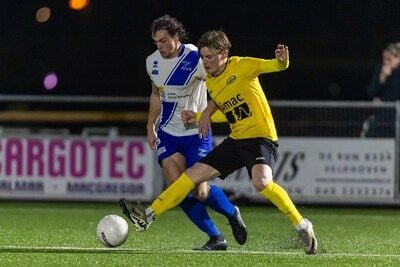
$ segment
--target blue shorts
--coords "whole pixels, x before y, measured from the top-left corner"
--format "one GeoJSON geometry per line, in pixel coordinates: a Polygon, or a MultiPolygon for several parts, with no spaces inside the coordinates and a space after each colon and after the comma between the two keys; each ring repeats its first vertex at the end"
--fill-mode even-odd
{"type": "Polygon", "coordinates": [[[158,133],[157,152],[158,158],[158,162],[161,166],[161,161],[166,158],[177,152],[178,152],[184,156],[186,160],[186,166],[187,168],[192,166],[198,161],[205,156],[211,151],[212,147],[212,137],[209,133],[205,138],[201,139],[199,138],[198,134],[193,135],[189,136],[183,136],[179,137],[168,134],[161,130],[158,133]]]}

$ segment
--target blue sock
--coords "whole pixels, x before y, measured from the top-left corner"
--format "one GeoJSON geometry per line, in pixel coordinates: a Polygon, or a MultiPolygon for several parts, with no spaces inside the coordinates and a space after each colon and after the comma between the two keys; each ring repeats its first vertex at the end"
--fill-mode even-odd
{"type": "Polygon", "coordinates": [[[209,216],[206,209],[205,205],[197,200],[190,193],[180,204],[181,209],[185,212],[188,217],[198,228],[204,232],[210,237],[215,237],[221,234],[214,223],[209,216]]]}
{"type": "Polygon", "coordinates": [[[223,191],[220,187],[214,185],[210,185],[210,190],[209,195],[205,202],[208,205],[215,211],[221,214],[226,216],[228,218],[232,217],[234,213],[234,208],[232,204],[227,197],[223,191]]]}

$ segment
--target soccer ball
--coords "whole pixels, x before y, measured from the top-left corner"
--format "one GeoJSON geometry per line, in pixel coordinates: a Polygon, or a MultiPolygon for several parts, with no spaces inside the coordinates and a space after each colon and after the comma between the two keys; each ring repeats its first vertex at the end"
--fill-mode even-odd
{"type": "Polygon", "coordinates": [[[100,242],[104,245],[108,247],[115,247],[119,246],[125,242],[128,236],[128,225],[126,221],[121,217],[117,215],[108,215],[103,217],[98,224],[96,232],[98,238],[100,242]]]}

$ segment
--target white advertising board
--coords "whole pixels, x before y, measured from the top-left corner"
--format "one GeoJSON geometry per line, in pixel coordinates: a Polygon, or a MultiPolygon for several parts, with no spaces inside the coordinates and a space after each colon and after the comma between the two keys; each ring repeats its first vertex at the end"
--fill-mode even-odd
{"type": "MultiPolygon", "coordinates": [[[[391,139],[330,138],[280,138],[279,143],[279,156],[274,168],[274,180],[286,189],[294,201],[301,203],[388,203],[393,202],[395,189],[395,141],[391,139]]],[[[232,174],[223,181],[217,178],[213,182],[219,185],[229,193],[233,194],[232,198],[244,197],[256,200],[263,200],[253,187],[248,177],[247,170],[244,168],[232,174]]],[[[222,142],[223,138],[214,137],[216,143],[222,142]]]]}
{"type": "Polygon", "coordinates": [[[141,137],[119,138],[78,137],[62,138],[39,136],[32,136],[28,137],[12,137],[2,138],[0,144],[0,199],[49,199],[72,200],[116,200],[122,197],[131,199],[152,200],[154,193],[155,159],[153,151],[149,149],[146,139],[141,137]]]}

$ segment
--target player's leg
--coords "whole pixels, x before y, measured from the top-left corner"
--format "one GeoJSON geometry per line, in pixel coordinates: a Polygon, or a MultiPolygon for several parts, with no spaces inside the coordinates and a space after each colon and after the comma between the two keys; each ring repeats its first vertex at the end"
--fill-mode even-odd
{"type": "Polygon", "coordinates": [[[212,167],[206,164],[202,163],[196,163],[195,165],[187,169],[184,173],[179,176],[179,178],[166,189],[160,195],[150,206],[150,210],[154,213],[155,217],[159,216],[168,210],[178,205],[186,196],[190,192],[199,184],[206,181],[218,176],[218,171],[212,167]]]}
{"type": "MultiPolygon", "coordinates": [[[[226,164],[227,157],[219,157],[221,156],[230,145],[229,139],[227,139],[215,148],[198,162],[181,174],[178,179],[167,188],[150,206],[146,211],[146,218],[150,222],[156,217],[161,215],[166,211],[178,205],[186,196],[191,191],[198,185],[201,183],[206,182],[222,174],[224,178],[235,169],[235,166],[226,164]]],[[[231,153],[226,153],[228,157],[231,153]]]]}
{"type": "Polygon", "coordinates": [[[247,231],[246,226],[241,216],[239,208],[231,203],[228,198],[220,187],[204,182],[199,185],[193,192],[195,192],[198,194],[194,196],[199,200],[202,201],[210,207],[215,211],[223,215],[227,218],[232,230],[233,235],[236,241],[241,245],[245,244],[247,240],[247,231]]]}
{"type": "MultiPolygon", "coordinates": [[[[232,217],[234,213],[234,207],[226,196],[224,192],[218,187],[214,185],[210,185],[206,182],[199,184],[193,192],[194,197],[200,201],[204,202],[217,212],[228,217],[232,217]]],[[[186,159],[186,166],[190,167],[203,158],[211,151],[212,145],[212,139],[210,134],[204,138],[200,139],[197,134],[190,137],[190,144],[183,147],[182,152],[186,159]]]]}
{"type": "Polygon", "coordinates": [[[316,253],[318,244],[313,230],[313,226],[311,222],[301,216],[301,215],[290,198],[285,189],[273,181],[272,174],[272,170],[270,166],[263,164],[255,164],[252,169],[252,182],[261,195],[270,200],[282,213],[286,215],[298,231],[301,240],[307,253],[312,254],[316,253]]]}
{"type": "Polygon", "coordinates": [[[156,218],[165,212],[181,203],[185,198],[196,186],[196,184],[207,181],[218,175],[218,171],[209,165],[202,163],[196,163],[194,166],[186,170],[180,177],[158,196],[148,208],[144,209],[132,206],[126,199],[122,198],[119,202],[123,212],[133,223],[137,231],[145,231],[156,218]]]}
{"type": "MultiPolygon", "coordinates": [[[[190,193],[180,204],[181,208],[192,222],[202,231],[206,233],[209,237],[209,241],[205,245],[201,247],[207,250],[226,250],[227,246],[227,242],[218,229],[215,224],[209,216],[205,207],[204,204],[197,199],[190,193]]],[[[174,182],[184,171],[186,166],[186,159],[182,154],[178,153],[174,153],[174,154],[162,160],[162,167],[164,175],[170,184],[174,182]]],[[[196,192],[198,190],[193,190],[196,192]]]]}
{"type": "MultiPolygon", "coordinates": [[[[224,150],[221,143],[215,148],[205,157],[202,160],[186,170],[181,176],[157,197],[149,207],[144,210],[139,208],[131,208],[130,204],[125,199],[121,199],[120,204],[124,212],[132,221],[138,231],[145,231],[157,216],[159,216],[168,210],[176,206],[199,184],[210,180],[222,174],[224,178],[235,169],[238,169],[231,165],[226,165],[227,158],[218,157],[218,150],[224,150]],[[209,159],[214,167],[208,164],[200,162],[209,159]],[[212,159],[215,158],[220,159],[216,161],[212,159]]],[[[226,147],[231,145],[224,141],[226,147]]]]}
{"type": "MultiPolygon", "coordinates": [[[[227,218],[232,229],[232,232],[237,242],[242,245],[247,241],[247,232],[246,227],[241,217],[240,211],[238,207],[234,207],[221,188],[215,185],[209,184],[207,181],[199,184],[193,192],[194,197],[203,202],[213,209],[215,211],[223,215],[227,218]]],[[[200,139],[197,135],[193,136],[191,141],[192,145],[186,146],[183,152],[185,155],[188,168],[200,160],[204,159],[207,153],[211,152],[212,144],[212,139],[210,135],[206,138],[200,139]]],[[[221,147],[219,147],[212,156],[213,159],[209,159],[207,162],[213,161],[216,158],[225,158],[221,151],[221,147]]]]}
{"type": "Polygon", "coordinates": [[[228,218],[232,217],[235,211],[233,204],[229,200],[222,189],[215,185],[210,184],[207,182],[199,184],[193,192],[195,198],[211,207],[215,211],[227,217],[228,218]]]}
{"type": "Polygon", "coordinates": [[[148,208],[144,209],[132,206],[125,198],[121,199],[119,203],[123,212],[134,224],[137,231],[145,231],[156,218],[168,210],[173,208],[180,204],[191,191],[196,187],[196,183],[200,183],[200,181],[206,181],[216,175],[217,171],[208,165],[199,163],[187,170],[173,183],[158,196],[148,208]],[[191,177],[185,173],[191,169],[194,169],[190,173],[191,177]]]}
{"type": "Polygon", "coordinates": [[[254,151],[258,151],[251,156],[257,160],[251,161],[257,163],[252,166],[248,164],[248,170],[251,166],[251,178],[254,186],[260,194],[271,201],[282,213],[286,215],[299,232],[302,241],[306,248],[307,253],[314,254],[317,249],[317,241],[314,234],[312,224],[306,219],[304,219],[297,209],[284,188],[283,188],[278,184],[273,181],[272,167],[273,167],[275,160],[275,153],[276,153],[274,144],[261,141],[259,143],[255,142],[254,151]]]}
{"type": "Polygon", "coordinates": [[[252,182],[254,186],[260,194],[271,201],[274,205],[278,207],[281,212],[287,216],[294,226],[299,225],[303,218],[298,211],[287,193],[282,187],[277,184],[273,182],[272,171],[271,167],[265,164],[255,164],[252,169],[252,182]]]}

